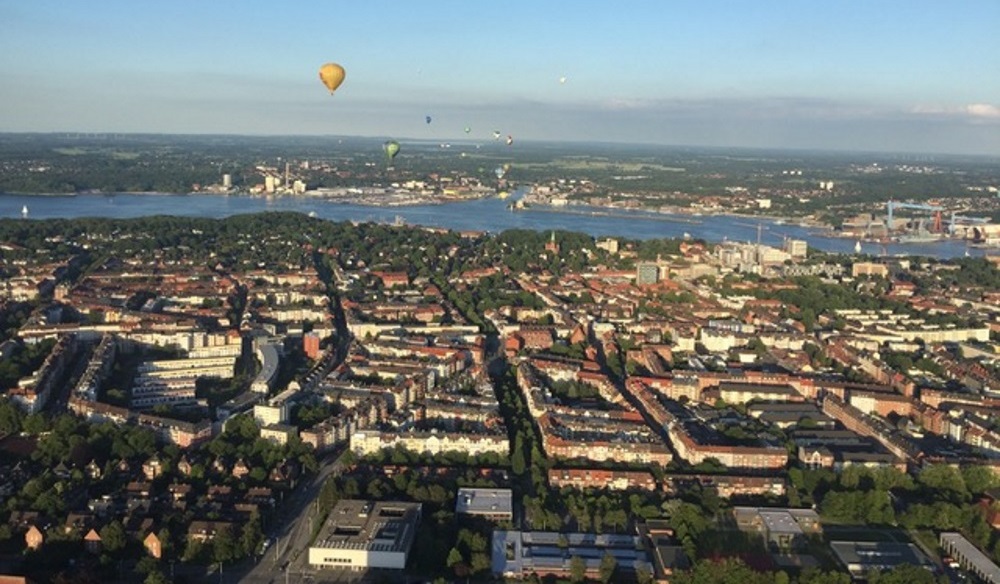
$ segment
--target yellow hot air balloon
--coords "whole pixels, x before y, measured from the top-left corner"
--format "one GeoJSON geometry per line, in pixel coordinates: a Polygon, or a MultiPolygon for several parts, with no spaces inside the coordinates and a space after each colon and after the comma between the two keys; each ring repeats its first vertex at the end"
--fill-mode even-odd
{"type": "Polygon", "coordinates": [[[341,85],[345,77],[345,70],[339,64],[333,63],[325,63],[319,70],[319,77],[321,81],[327,88],[331,94],[334,94],[335,90],[341,85]]]}

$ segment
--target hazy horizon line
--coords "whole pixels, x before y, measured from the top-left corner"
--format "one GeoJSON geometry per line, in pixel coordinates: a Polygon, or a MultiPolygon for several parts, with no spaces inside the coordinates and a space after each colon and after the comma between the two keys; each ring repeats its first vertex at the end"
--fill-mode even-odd
{"type": "MultiPolygon", "coordinates": [[[[886,155],[912,157],[942,157],[985,160],[1000,163],[1000,155],[981,153],[968,153],[859,149],[841,148],[833,146],[825,147],[769,146],[695,144],[681,144],[650,141],[549,139],[545,140],[526,138],[518,140],[518,143],[535,145],[554,144],[597,146],[625,146],[727,151],[782,152],[825,154],[886,155]]],[[[266,139],[271,138],[307,138],[322,139],[383,140],[388,139],[420,144],[475,144],[492,143],[492,141],[470,139],[460,136],[453,140],[387,135],[280,133],[189,132],[94,131],[53,130],[49,131],[16,131],[0,130],[0,135],[39,136],[110,136],[189,137],[200,138],[217,137],[266,139]]]]}

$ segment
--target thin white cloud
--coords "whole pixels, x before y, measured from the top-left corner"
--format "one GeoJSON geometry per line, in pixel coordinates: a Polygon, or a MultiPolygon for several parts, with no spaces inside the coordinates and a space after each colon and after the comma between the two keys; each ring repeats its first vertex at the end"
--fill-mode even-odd
{"type": "Polygon", "coordinates": [[[603,108],[612,111],[619,111],[638,110],[651,109],[652,102],[646,100],[623,98],[611,98],[602,104],[603,108]]]}
{"type": "Polygon", "coordinates": [[[975,121],[981,121],[1000,120],[1000,106],[984,103],[976,103],[967,105],[953,106],[919,105],[911,109],[912,113],[923,116],[949,117],[952,118],[966,118],[975,121]]]}
{"type": "Polygon", "coordinates": [[[966,106],[966,111],[970,116],[986,118],[1000,119],[1000,106],[989,104],[970,104],[966,106]]]}
{"type": "Polygon", "coordinates": [[[596,109],[612,112],[626,112],[645,113],[664,117],[683,116],[701,116],[715,118],[720,117],[746,119],[783,119],[794,118],[801,119],[850,120],[889,116],[899,113],[887,107],[865,103],[839,101],[825,98],[780,96],[776,97],[664,99],[640,99],[614,98],[597,104],[596,109]]]}

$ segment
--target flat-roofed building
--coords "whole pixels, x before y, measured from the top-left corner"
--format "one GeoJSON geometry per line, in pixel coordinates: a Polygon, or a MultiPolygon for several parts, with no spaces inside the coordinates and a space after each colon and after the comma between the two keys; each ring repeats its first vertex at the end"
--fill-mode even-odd
{"type": "Polygon", "coordinates": [[[261,395],[251,391],[247,391],[234,397],[218,407],[217,412],[218,419],[223,420],[233,416],[250,410],[261,401],[261,395]]]}
{"type": "Polygon", "coordinates": [[[784,511],[760,511],[759,516],[761,517],[768,544],[780,551],[786,551],[798,549],[805,546],[805,534],[799,525],[789,513],[784,511]]]}
{"type": "Polygon", "coordinates": [[[620,576],[620,581],[631,581],[635,572],[640,569],[652,574],[653,567],[641,537],[629,535],[613,534],[571,533],[532,531],[528,532],[495,530],[492,537],[491,554],[491,564],[494,575],[519,578],[529,575],[567,577],[571,575],[574,556],[583,560],[586,577],[598,579],[603,556],[609,555],[615,559],[620,576]]]}
{"type": "Polygon", "coordinates": [[[295,426],[284,424],[271,424],[260,427],[260,437],[273,443],[284,445],[293,437],[297,435],[298,431],[295,426]]]}
{"type": "Polygon", "coordinates": [[[773,474],[768,476],[728,475],[712,474],[684,474],[668,473],[663,476],[663,490],[667,493],[675,495],[680,492],[692,487],[711,489],[717,492],[720,497],[729,498],[734,496],[763,495],[783,496],[786,492],[785,478],[773,474]]]}
{"type": "Polygon", "coordinates": [[[644,285],[655,284],[659,281],[660,267],[656,263],[648,262],[642,262],[637,265],[636,272],[638,285],[644,285]]]}
{"type": "Polygon", "coordinates": [[[512,491],[508,489],[482,488],[459,488],[456,503],[456,513],[483,517],[493,520],[512,520],[513,516],[512,509],[512,491]]]}
{"type": "Polygon", "coordinates": [[[345,499],[338,502],[331,511],[314,544],[309,548],[308,559],[311,566],[323,568],[335,568],[357,571],[376,568],[401,570],[405,568],[421,516],[421,504],[409,502],[381,502],[345,499]]]}
{"type": "Polygon", "coordinates": [[[668,521],[660,520],[648,520],[638,523],[637,530],[640,537],[644,540],[645,546],[649,551],[651,557],[655,582],[669,582],[671,578],[676,572],[689,569],[691,565],[683,547],[675,537],[675,533],[668,521]]]}
{"type": "Polygon", "coordinates": [[[257,345],[255,353],[261,364],[261,370],[251,384],[251,390],[260,393],[267,394],[271,389],[276,379],[280,364],[280,353],[277,344],[262,343],[257,345]]]}
{"type": "Polygon", "coordinates": [[[852,277],[865,276],[888,277],[888,268],[886,265],[872,262],[857,262],[852,265],[852,277]]]}
{"type": "Polygon", "coordinates": [[[276,405],[260,404],[253,405],[253,415],[255,420],[262,425],[285,424],[288,420],[288,407],[286,403],[281,403],[276,405]]]}
{"type": "Polygon", "coordinates": [[[944,532],[940,534],[940,547],[958,562],[961,567],[974,574],[981,580],[989,584],[1000,584],[1000,568],[980,550],[959,533],[951,532],[944,532]]]}
{"type": "Polygon", "coordinates": [[[763,421],[770,425],[775,425],[783,429],[797,426],[805,420],[809,420],[812,426],[827,429],[832,429],[836,426],[833,420],[823,414],[815,403],[807,402],[781,402],[777,403],[755,402],[747,405],[747,414],[763,421]]]}
{"type": "Polygon", "coordinates": [[[788,239],[784,243],[784,251],[789,254],[794,258],[803,258],[807,256],[808,248],[808,244],[806,240],[788,239]]]}
{"type": "Polygon", "coordinates": [[[719,383],[718,389],[720,396],[726,403],[743,404],[753,401],[778,402],[802,401],[803,397],[790,384],[747,383],[723,381],[719,383]]]}
{"type": "Polygon", "coordinates": [[[768,545],[773,551],[786,552],[797,550],[805,546],[808,534],[819,534],[821,530],[819,515],[812,509],[745,507],[735,507],[733,511],[738,528],[745,531],[757,531],[761,533],[768,545]]]}
{"type": "Polygon", "coordinates": [[[929,559],[912,543],[885,542],[861,542],[833,541],[829,544],[837,558],[854,578],[862,578],[873,570],[891,570],[897,566],[905,564],[924,567],[930,569],[932,565],[929,559]]]}

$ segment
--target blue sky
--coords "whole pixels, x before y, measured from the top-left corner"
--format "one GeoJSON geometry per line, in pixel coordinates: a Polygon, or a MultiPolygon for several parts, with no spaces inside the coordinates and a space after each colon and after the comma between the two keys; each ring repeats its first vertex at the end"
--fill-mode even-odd
{"type": "Polygon", "coordinates": [[[472,139],[487,139],[495,128],[520,140],[610,141],[690,145],[916,151],[1000,155],[1000,0],[674,1],[520,0],[488,3],[466,0],[336,0],[297,2],[207,0],[130,1],[0,0],[0,131],[56,131],[358,135],[459,141],[469,125],[472,139]],[[333,98],[318,83],[317,68],[328,60],[346,68],[347,80],[333,98]]]}

